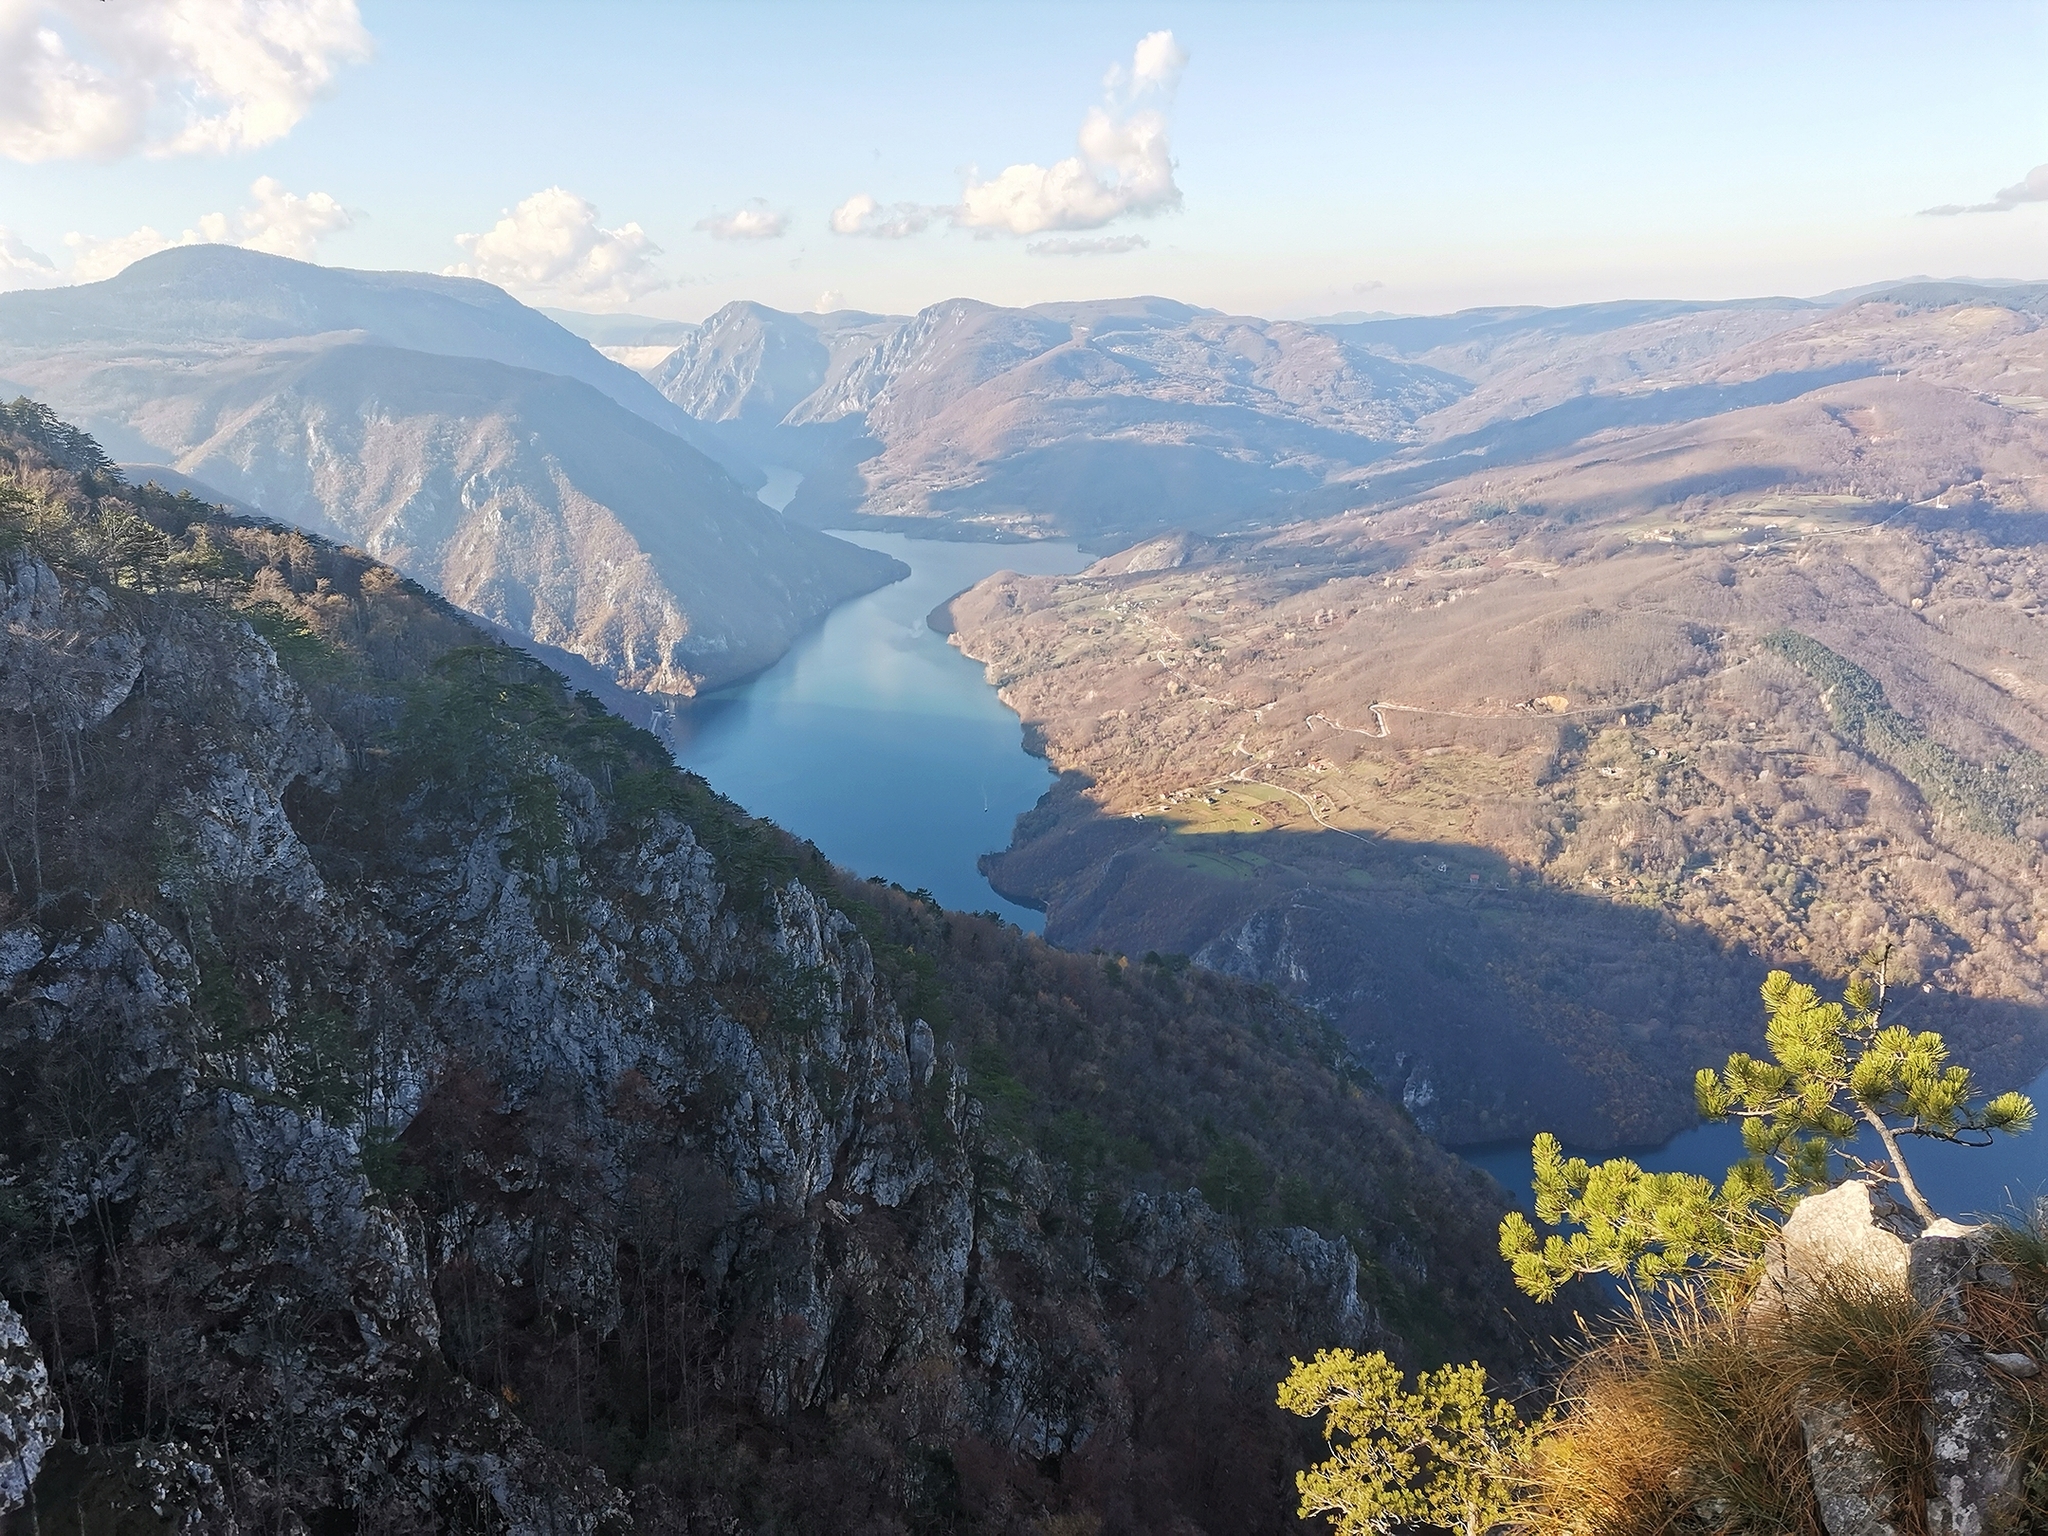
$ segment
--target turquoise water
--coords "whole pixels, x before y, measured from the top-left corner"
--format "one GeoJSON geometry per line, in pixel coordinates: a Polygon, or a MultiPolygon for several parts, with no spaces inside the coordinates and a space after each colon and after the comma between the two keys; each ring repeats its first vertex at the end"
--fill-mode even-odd
{"type": "MultiPolygon", "coordinates": [[[[1905,1138],[1902,1149],[1922,1193],[1939,1213],[1960,1220],[2008,1216],[2030,1209],[2035,1200],[2048,1193],[2048,1072],[2024,1088],[2045,1115],[2035,1129],[2019,1137],[2000,1137],[1988,1148],[1963,1147],[1923,1138],[1905,1138]]],[[[1739,1132],[1733,1124],[1703,1124],[1678,1135],[1661,1147],[1618,1154],[1566,1149],[1596,1162],[1607,1156],[1626,1155],[1651,1172],[1683,1171],[1705,1175],[1718,1182],[1743,1153],[1739,1132]]],[[[1527,1205],[1531,1180],[1531,1151],[1526,1143],[1460,1150],[1462,1157],[1493,1174],[1527,1205]]],[[[1867,1132],[1852,1149],[1859,1156],[1876,1161],[1883,1150],[1867,1132]]],[[[2010,1085],[1985,1083],[1986,1090],[1997,1092],[2010,1085]]]]}
{"type": "MultiPolygon", "coordinates": [[[[981,668],[927,626],[927,616],[937,605],[1001,569],[1038,574],[1078,571],[1091,562],[1068,541],[1009,544],[941,542],[859,531],[836,536],[894,555],[912,568],[906,579],[837,608],[770,670],[748,682],[705,695],[676,717],[671,739],[678,760],[742,806],[817,844],[828,857],[850,869],[930,892],[947,908],[996,911],[1032,931],[1042,931],[1043,915],[1000,898],[976,869],[979,855],[1007,847],[1015,818],[1033,805],[1053,781],[1047,763],[1023,752],[1021,722],[998,699],[981,668]]],[[[762,492],[763,500],[794,488],[777,481],[762,492]]]]}

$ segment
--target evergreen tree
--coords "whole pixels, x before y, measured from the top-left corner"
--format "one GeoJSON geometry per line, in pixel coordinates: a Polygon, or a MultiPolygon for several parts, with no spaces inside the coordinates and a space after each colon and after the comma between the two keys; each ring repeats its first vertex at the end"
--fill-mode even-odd
{"type": "Polygon", "coordinates": [[[2030,1128],[2035,1110],[2027,1096],[2012,1091],[1980,1103],[1968,1068],[1952,1065],[1940,1035],[1886,1024],[1888,951],[1867,955],[1847,981],[1842,1002],[1823,1002],[1814,988],[1773,970],[1762,987],[1770,1061],[1735,1052],[1720,1073],[1703,1068],[1696,1077],[1696,1096],[1703,1118],[1740,1121],[1748,1157],[1717,1187],[1700,1175],[1646,1172],[1627,1158],[1598,1164],[1564,1156],[1556,1138],[1542,1134],[1533,1145],[1536,1216],[1548,1226],[1579,1229],[1540,1238],[1526,1216],[1510,1212],[1501,1225],[1501,1247],[1521,1290],[1548,1301],[1574,1276],[1606,1272],[1644,1290],[1668,1286],[1703,1271],[1720,1284],[1741,1284],[1781,1219],[1805,1194],[1830,1184],[1836,1158],[1857,1172],[1895,1181],[1923,1221],[1935,1220],[1903,1154],[1902,1139],[1913,1135],[1978,1146],[2030,1128]],[[1867,1161],[1845,1150],[1867,1126],[1887,1153],[1884,1162],[1867,1161]]]}
{"type": "Polygon", "coordinates": [[[1420,1373],[1411,1392],[1404,1388],[1404,1374],[1381,1352],[1363,1355],[1342,1349],[1320,1351],[1308,1364],[1296,1359],[1279,1389],[1278,1405],[1307,1419],[1326,1414],[1323,1431],[1332,1455],[1297,1476],[1301,1518],[1325,1514],[1340,1536],[1363,1536],[1425,1525],[1480,1536],[1516,1519],[1533,1446],[1544,1425],[1523,1423],[1511,1404],[1486,1395],[1484,1369],[1475,1363],[1420,1373]]]}

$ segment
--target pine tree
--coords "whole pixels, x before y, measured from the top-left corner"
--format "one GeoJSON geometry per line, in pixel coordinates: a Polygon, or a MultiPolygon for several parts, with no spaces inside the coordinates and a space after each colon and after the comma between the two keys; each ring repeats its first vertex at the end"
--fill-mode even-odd
{"type": "Polygon", "coordinates": [[[1331,1518],[1338,1536],[1360,1536],[1426,1526],[1480,1536],[1517,1518],[1530,1454],[1544,1423],[1523,1423],[1511,1404],[1486,1395],[1486,1372],[1477,1363],[1420,1373],[1412,1391],[1405,1390],[1403,1373],[1382,1353],[1363,1355],[1340,1349],[1320,1351],[1308,1364],[1296,1359],[1279,1389],[1278,1405],[1305,1418],[1327,1415],[1322,1426],[1331,1457],[1296,1475],[1302,1519],[1321,1514],[1331,1518]]]}
{"type": "Polygon", "coordinates": [[[2035,1110],[2027,1096],[2011,1091],[1980,1104],[1968,1069],[1950,1064],[1941,1035],[1885,1024],[1888,951],[1867,955],[1847,981],[1842,1002],[1823,1002],[1814,988],[1773,970],[1762,987],[1770,1061],[1735,1052],[1720,1073],[1704,1068],[1696,1075],[1696,1097],[1703,1118],[1740,1121],[1748,1157],[1717,1187],[1699,1175],[1647,1173],[1627,1158],[1598,1164],[1564,1156],[1554,1136],[1538,1136],[1533,1149],[1536,1214],[1547,1226],[1579,1229],[1541,1238],[1521,1212],[1510,1213],[1501,1225],[1501,1250],[1525,1293],[1548,1301],[1574,1276],[1606,1272],[1641,1290],[1669,1287],[1704,1272],[1714,1283],[1739,1285],[1754,1267],[1777,1224],[1804,1194],[1829,1185],[1837,1158],[1857,1173],[1894,1180],[1924,1221],[1937,1218],[1913,1177],[1900,1143],[1911,1135],[1977,1146],[2030,1128],[2035,1110]],[[1867,1126],[1887,1152],[1884,1162],[1865,1161],[1845,1148],[1867,1126]]]}

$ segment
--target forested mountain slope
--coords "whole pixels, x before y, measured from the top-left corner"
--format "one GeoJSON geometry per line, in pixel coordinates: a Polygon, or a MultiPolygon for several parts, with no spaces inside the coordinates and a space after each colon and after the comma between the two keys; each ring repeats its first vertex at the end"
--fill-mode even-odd
{"type": "Polygon", "coordinates": [[[901,574],[899,563],[780,519],[686,439],[709,441],[705,430],[634,374],[499,290],[470,280],[332,270],[220,246],[165,251],[98,285],[0,296],[0,378],[106,435],[123,459],[167,465],[267,514],[365,548],[506,631],[576,658],[625,690],[660,702],[759,671],[831,606],[901,574]]]}
{"type": "Polygon", "coordinates": [[[855,879],[675,770],[658,744],[381,564],[319,540],[115,480],[92,442],[27,404],[0,420],[0,1280],[46,1366],[63,1427],[35,1482],[40,1528],[411,1531],[1285,1531],[1305,1428],[1272,1404],[1288,1355],[1338,1343],[1515,1366],[1522,1349],[1492,1239],[1500,1190],[1437,1150],[1363,1078],[1327,1027],[1270,990],[1166,963],[1063,954],[1010,928],[855,879]]]}
{"type": "MultiPolygon", "coordinates": [[[[1064,775],[990,872],[1006,895],[1043,905],[1056,943],[1176,952],[1284,986],[1334,1018],[1427,1123],[1455,1142],[1522,1136],[1547,1124],[1586,1145],[1651,1143],[1692,1122],[1690,1069],[1740,1044],[1753,977],[1766,961],[1832,973],[1884,935],[1931,991],[1912,1005],[2002,1077],[2022,1082],[2048,1062],[2043,888],[2048,832],[2048,327],[2036,289],[1887,292],[1742,344],[1715,363],[1696,388],[1739,393],[1769,380],[1840,378],[1807,394],[1666,426],[1655,390],[1635,395],[1647,420],[1556,450],[1530,425],[1524,463],[1504,466],[1481,444],[1362,477],[1370,507],[1258,537],[1155,539],[1073,578],[995,578],[953,604],[953,623],[1064,775]]],[[[1621,396],[1554,408],[1618,410],[1621,396]]]]}

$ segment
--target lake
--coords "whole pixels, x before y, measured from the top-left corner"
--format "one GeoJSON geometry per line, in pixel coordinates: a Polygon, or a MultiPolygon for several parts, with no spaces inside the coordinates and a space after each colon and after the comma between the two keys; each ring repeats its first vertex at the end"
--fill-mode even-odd
{"type": "MultiPolygon", "coordinates": [[[[1036,933],[1043,930],[1043,914],[999,898],[977,869],[978,857],[1007,847],[1015,818],[1036,803],[1053,781],[1047,763],[1024,752],[1021,723],[986,682],[984,670],[930,629],[926,618],[936,606],[999,570],[1046,574],[1079,571],[1092,561],[1068,541],[997,544],[923,540],[892,533],[853,532],[834,535],[894,556],[912,567],[908,578],[838,607],[774,666],[752,680],[703,695],[675,716],[671,742],[678,761],[749,811],[812,841],[837,864],[929,892],[950,909],[994,911],[1036,933]]],[[[797,477],[773,470],[762,500],[787,502],[797,477]]]]}

